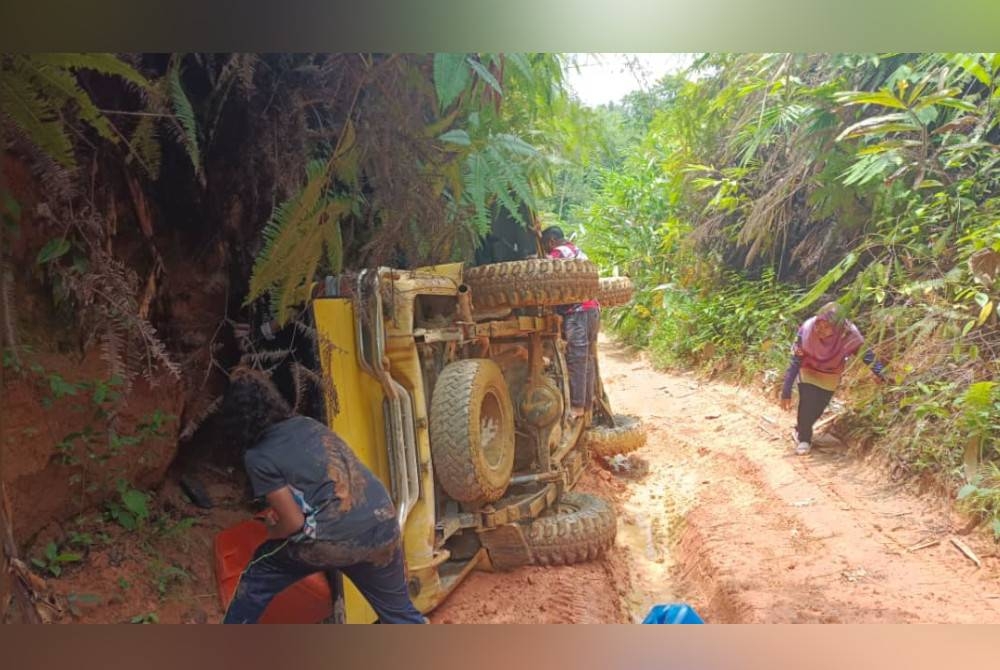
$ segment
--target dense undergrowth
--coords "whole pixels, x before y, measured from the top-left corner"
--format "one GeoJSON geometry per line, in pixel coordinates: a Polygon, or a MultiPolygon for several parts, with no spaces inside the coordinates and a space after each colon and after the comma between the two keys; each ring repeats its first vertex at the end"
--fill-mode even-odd
{"type": "Polygon", "coordinates": [[[648,348],[660,364],[694,367],[760,381],[775,398],[797,325],[825,300],[846,303],[869,343],[888,364],[888,383],[878,388],[860,360],[851,366],[839,396],[848,404],[842,422],[855,436],[885,452],[904,471],[949,481],[964,509],[982,516],[1000,540],[1000,450],[996,437],[1000,421],[1000,389],[997,385],[998,324],[994,310],[1000,254],[1000,139],[996,111],[1000,98],[1000,56],[991,54],[794,55],[704,56],[686,75],[663,79],[658,88],[603,111],[630,134],[619,162],[607,162],[589,181],[591,191],[564,214],[587,252],[607,269],[631,276],[638,289],[633,305],[610,312],[607,325],[626,341],[648,348]]]}

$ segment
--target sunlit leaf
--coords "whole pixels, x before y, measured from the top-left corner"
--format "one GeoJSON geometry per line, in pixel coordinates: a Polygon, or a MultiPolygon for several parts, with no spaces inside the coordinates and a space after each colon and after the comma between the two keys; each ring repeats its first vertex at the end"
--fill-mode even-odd
{"type": "Polygon", "coordinates": [[[492,88],[498,93],[502,94],[503,92],[500,84],[492,73],[480,62],[473,58],[469,58],[468,61],[469,66],[492,88]]]}
{"type": "Polygon", "coordinates": [[[957,497],[958,500],[962,500],[968,497],[977,491],[978,487],[974,484],[965,484],[958,492],[957,497]]]}
{"type": "Polygon", "coordinates": [[[907,109],[907,105],[890,92],[886,91],[867,92],[863,91],[854,91],[841,93],[836,96],[837,101],[844,105],[867,104],[871,104],[900,109],[907,109]]]}
{"type": "Polygon", "coordinates": [[[982,326],[992,313],[994,308],[994,304],[993,301],[989,301],[981,308],[979,316],[976,322],[977,326],[982,326]]]}
{"type": "Polygon", "coordinates": [[[472,77],[466,54],[460,53],[436,53],[434,57],[434,82],[441,110],[447,109],[470,83],[472,77]]]}
{"type": "Polygon", "coordinates": [[[438,139],[444,142],[465,146],[469,146],[471,143],[471,139],[467,131],[460,129],[456,129],[447,132],[439,136],[438,139]]]}

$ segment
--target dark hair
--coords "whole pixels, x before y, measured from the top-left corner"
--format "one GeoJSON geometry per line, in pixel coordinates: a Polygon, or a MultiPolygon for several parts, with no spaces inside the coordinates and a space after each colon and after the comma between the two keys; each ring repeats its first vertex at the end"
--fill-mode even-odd
{"type": "Polygon", "coordinates": [[[542,231],[542,241],[546,242],[550,240],[555,241],[559,241],[565,239],[563,231],[558,226],[551,226],[542,231]]]}
{"type": "Polygon", "coordinates": [[[269,427],[291,417],[293,412],[276,387],[263,373],[247,368],[240,367],[233,371],[230,376],[230,384],[220,411],[225,432],[241,452],[252,447],[269,427]]]}

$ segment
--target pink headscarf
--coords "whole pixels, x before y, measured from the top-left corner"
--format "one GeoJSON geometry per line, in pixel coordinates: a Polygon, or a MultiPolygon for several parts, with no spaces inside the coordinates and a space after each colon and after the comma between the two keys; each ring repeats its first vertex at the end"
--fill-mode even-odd
{"type": "Polygon", "coordinates": [[[857,328],[844,317],[844,308],[834,303],[830,303],[823,307],[817,315],[805,321],[798,332],[802,343],[796,347],[795,353],[802,357],[804,366],[821,372],[836,373],[843,371],[846,358],[855,354],[865,341],[857,328]],[[821,340],[815,326],[818,321],[825,321],[833,327],[833,333],[825,340],[821,340]]]}

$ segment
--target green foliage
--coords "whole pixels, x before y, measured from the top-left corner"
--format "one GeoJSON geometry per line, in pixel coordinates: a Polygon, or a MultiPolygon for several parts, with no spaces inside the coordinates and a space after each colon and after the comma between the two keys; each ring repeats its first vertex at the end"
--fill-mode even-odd
{"type": "Polygon", "coordinates": [[[87,593],[74,593],[67,594],[67,606],[73,616],[80,617],[82,614],[82,608],[96,606],[101,604],[103,600],[99,595],[87,593]]]}
{"type": "Polygon", "coordinates": [[[130,620],[130,624],[158,624],[159,620],[158,615],[154,612],[145,613],[133,616],[130,620]]]}
{"type": "Polygon", "coordinates": [[[471,83],[472,74],[466,54],[454,53],[436,53],[434,57],[434,82],[441,110],[447,109],[471,83]]]}
{"type": "MultiPolygon", "coordinates": [[[[126,163],[134,160],[142,166],[150,178],[155,180],[159,177],[162,159],[162,150],[157,125],[157,119],[152,116],[144,116],[138,122],[129,141],[131,150],[126,159],[126,163]]],[[[192,157],[192,163],[197,159],[192,157]]]]}
{"type": "MultiPolygon", "coordinates": [[[[890,386],[875,395],[845,382],[845,399],[857,402],[849,411],[864,440],[876,436],[906,470],[977,482],[963,497],[998,524],[983,468],[1000,462],[992,437],[1000,425],[996,399],[999,321],[995,312],[1000,246],[1000,160],[996,106],[1000,60],[995,54],[708,54],[689,73],[664,80],[656,90],[632,98],[604,119],[606,129],[618,128],[621,143],[569,212],[559,206],[559,219],[577,231],[580,244],[608,273],[627,273],[638,288],[632,306],[610,311],[605,323],[630,342],[648,347],[663,364],[735,368],[739,374],[762,374],[773,386],[785,366],[795,328],[821,301],[839,299],[888,367],[890,386]]],[[[857,362],[847,372],[850,383],[869,374],[857,362]]],[[[575,171],[567,184],[584,182],[575,171]]]]}
{"type": "Polygon", "coordinates": [[[10,123],[34,144],[64,166],[70,168],[76,165],[70,133],[66,123],[67,115],[75,116],[92,128],[104,139],[112,143],[120,142],[120,136],[109,120],[96,106],[74,75],[75,70],[88,70],[120,78],[138,88],[146,89],[150,85],[142,75],[112,54],[42,54],[20,55],[3,55],[3,66],[0,70],[0,120],[10,123]]]}
{"type": "Polygon", "coordinates": [[[54,577],[58,577],[62,574],[64,565],[81,561],[83,557],[82,554],[60,550],[59,546],[54,542],[49,542],[46,546],[42,555],[31,559],[32,563],[37,567],[47,572],[54,577]]]}
{"type": "Polygon", "coordinates": [[[795,328],[788,309],[795,295],[776,283],[772,274],[756,281],[745,279],[734,273],[720,277],[714,288],[685,289],[675,285],[663,286],[662,305],[653,309],[652,351],[659,362],[671,364],[706,364],[721,360],[740,361],[742,374],[752,374],[769,365],[781,365],[787,363],[790,341],[789,332],[795,328]]]}
{"type": "Polygon", "coordinates": [[[150,517],[149,498],[147,494],[132,487],[124,480],[119,480],[117,488],[119,496],[118,500],[110,500],[106,505],[106,511],[109,519],[116,521],[126,530],[132,532],[145,528],[150,517]]]}
{"type": "Polygon", "coordinates": [[[37,256],[36,263],[40,265],[50,262],[59,258],[67,253],[71,248],[71,242],[65,238],[54,238],[47,243],[39,252],[37,256]]]}
{"type": "Polygon", "coordinates": [[[1000,467],[995,463],[988,463],[973,482],[968,483],[959,490],[957,496],[961,508],[967,513],[984,517],[989,521],[989,526],[996,540],[1000,542],[1000,467]]]}
{"type": "Polygon", "coordinates": [[[191,575],[186,571],[179,567],[165,562],[158,558],[154,558],[150,564],[149,569],[150,575],[157,592],[161,599],[165,597],[171,589],[178,584],[182,583],[191,579],[191,575]]]}
{"type": "MultiPolygon", "coordinates": [[[[355,102],[338,124],[336,144],[310,147],[313,160],[294,194],[277,206],[263,233],[264,244],[254,264],[247,304],[268,295],[272,315],[281,325],[289,322],[295,309],[308,299],[311,284],[321,272],[339,273],[346,261],[342,228],[375,225],[372,239],[360,249],[377,263],[391,262],[402,250],[413,264],[471,258],[473,242],[488,231],[493,213],[499,208],[507,209],[522,225],[532,225],[522,214],[522,204],[534,209],[536,193],[547,178],[548,154],[539,148],[546,143],[539,122],[561,98],[559,57],[549,54],[436,54],[432,57],[431,69],[421,58],[394,56],[379,62],[380,79],[367,76],[358,81],[355,102]],[[381,128],[371,121],[375,117],[393,120],[392,128],[381,128]],[[389,156],[385,147],[395,147],[389,156]]],[[[353,264],[365,263],[366,258],[350,258],[353,264]]]]}
{"type": "MultiPolygon", "coordinates": [[[[196,172],[201,173],[201,159],[199,133],[199,125],[191,102],[184,89],[182,81],[182,56],[173,56],[167,78],[170,98],[175,116],[182,129],[181,140],[196,172]]],[[[150,161],[158,163],[156,151],[148,148],[149,143],[147,135],[154,132],[140,127],[137,132],[140,150],[150,161]]]]}
{"type": "Polygon", "coordinates": [[[326,192],[329,173],[339,155],[327,165],[313,164],[306,185],[299,194],[279,207],[263,232],[265,244],[254,265],[248,302],[269,292],[274,316],[283,325],[292,317],[292,308],[308,299],[312,281],[322,260],[326,259],[328,271],[335,274],[341,271],[343,252],[340,226],[341,219],[352,213],[352,202],[348,198],[335,196],[326,192]]]}

